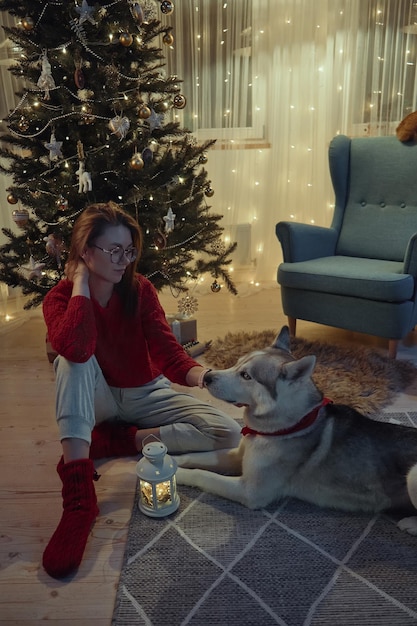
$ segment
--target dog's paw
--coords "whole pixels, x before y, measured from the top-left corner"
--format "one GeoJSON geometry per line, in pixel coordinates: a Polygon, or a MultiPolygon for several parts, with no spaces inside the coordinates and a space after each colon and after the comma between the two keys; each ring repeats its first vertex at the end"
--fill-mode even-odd
{"type": "Polygon", "coordinates": [[[181,467],[178,467],[175,475],[177,484],[182,485],[184,485],[193,486],[192,477],[192,471],[188,469],[185,469],[181,467]]]}
{"type": "Polygon", "coordinates": [[[400,530],[405,531],[412,535],[417,536],[417,516],[412,516],[414,517],[407,517],[400,520],[397,525],[400,530]]]}

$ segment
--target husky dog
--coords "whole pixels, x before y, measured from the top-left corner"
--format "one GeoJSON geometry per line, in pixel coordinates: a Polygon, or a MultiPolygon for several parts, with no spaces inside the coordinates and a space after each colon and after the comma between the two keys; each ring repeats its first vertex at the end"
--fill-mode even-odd
{"type": "Polygon", "coordinates": [[[236,449],[186,454],[176,457],[178,464],[177,481],[240,503],[252,509],[261,508],[280,498],[291,496],[320,506],[349,511],[375,512],[392,509],[401,509],[415,515],[400,520],[399,527],[417,536],[417,429],[371,420],[348,406],[334,404],[325,398],[311,379],[316,360],[313,355],[295,359],[290,352],[288,327],[284,326],[272,346],[243,356],[232,368],[221,371],[210,371],[205,378],[205,385],[212,395],[229,403],[245,407],[241,442],[236,449]]]}

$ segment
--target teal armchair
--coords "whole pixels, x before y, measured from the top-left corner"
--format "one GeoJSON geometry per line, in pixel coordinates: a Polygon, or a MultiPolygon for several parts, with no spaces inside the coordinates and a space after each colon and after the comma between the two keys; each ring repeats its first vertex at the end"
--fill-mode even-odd
{"type": "Polygon", "coordinates": [[[335,195],[335,208],[331,226],[327,228],[292,222],[279,222],[276,226],[276,234],[283,250],[283,261],[278,268],[277,279],[281,289],[282,304],[292,335],[296,333],[296,320],[300,319],[386,338],[389,342],[389,355],[395,358],[399,339],[404,338],[417,324],[417,145],[413,143],[402,143],[395,137],[350,138],[340,134],[332,140],[329,147],[329,167],[335,195]]]}

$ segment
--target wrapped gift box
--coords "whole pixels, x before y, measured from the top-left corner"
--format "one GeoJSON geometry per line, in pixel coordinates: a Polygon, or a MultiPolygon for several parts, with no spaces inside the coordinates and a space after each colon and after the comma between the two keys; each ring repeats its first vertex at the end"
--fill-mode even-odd
{"type": "Polygon", "coordinates": [[[182,318],[178,316],[171,315],[167,315],[167,320],[170,326],[172,331],[178,342],[182,345],[198,341],[197,340],[197,324],[196,319],[190,318],[182,318]]]}

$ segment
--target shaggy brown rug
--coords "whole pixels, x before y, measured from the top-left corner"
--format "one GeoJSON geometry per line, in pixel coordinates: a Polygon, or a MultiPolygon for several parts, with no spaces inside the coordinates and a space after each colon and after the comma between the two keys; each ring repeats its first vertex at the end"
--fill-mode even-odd
{"type": "MultiPolygon", "coordinates": [[[[336,403],[349,405],[364,413],[371,415],[390,403],[396,393],[405,389],[417,376],[417,368],[410,362],[386,357],[375,350],[357,347],[352,348],[313,341],[308,341],[297,337],[291,339],[291,350],[294,357],[299,358],[306,355],[313,354],[317,357],[317,361],[313,379],[321,391],[336,403]]],[[[227,368],[235,364],[238,358],[252,351],[271,345],[278,332],[270,330],[260,332],[245,332],[227,333],[225,337],[216,339],[204,354],[204,361],[209,365],[218,369],[227,368]]]]}

